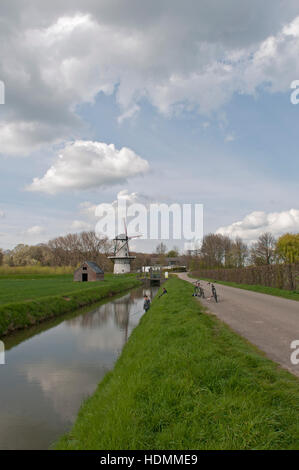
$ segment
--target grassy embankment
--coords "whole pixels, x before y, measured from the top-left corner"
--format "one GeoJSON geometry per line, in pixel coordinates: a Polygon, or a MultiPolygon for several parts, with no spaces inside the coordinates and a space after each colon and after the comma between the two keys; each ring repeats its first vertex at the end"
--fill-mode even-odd
{"type": "MultiPolygon", "coordinates": [[[[31,278],[22,279],[16,278],[14,273],[10,278],[0,276],[0,337],[15,330],[24,328],[38,323],[44,320],[68,313],[79,308],[86,306],[110,296],[139,285],[140,283],[133,275],[123,276],[114,276],[111,274],[105,274],[105,280],[94,283],[83,283],[73,282],[72,276],[68,274],[62,274],[62,275],[50,273],[49,279],[43,273],[41,277],[37,274],[30,274],[31,278]]],[[[22,276],[27,275],[22,272],[22,276]]]]}
{"type": "MultiPolygon", "coordinates": [[[[200,279],[211,282],[229,286],[241,289],[253,291],[274,296],[282,297],[287,299],[299,301],[299,291],[291,291],[283,289],[276,288],[258,285],[239,284],[234,282],[220,281],[213,279],[200,277],[200,279]]],[[[196,279],[198,279],[198,277],[192,274],[189,274],[189,277],[196,279]]]]}
{"type": "Polygon", "coordinates": [[[159,299],[155,298],[149,312],[143,316],[139,325],[133,332],[113,370],[107,374],[94,394],[82,406],[73,429],[56,444],[57,449],[288,449],[299,449],[299,383],[297,379],[266,358],[253,346],[233,332],[213,316],[205,313],[199,303],[192,295],[193,286],[176,278],[168,281],[167,286],[168,294],[159,299]]]}

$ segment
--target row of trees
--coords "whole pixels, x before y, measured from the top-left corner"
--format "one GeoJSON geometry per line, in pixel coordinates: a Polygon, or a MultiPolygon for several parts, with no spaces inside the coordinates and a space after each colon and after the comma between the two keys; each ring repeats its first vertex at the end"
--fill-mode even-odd
{"type": "Polygon", "coordinates": [[[193,265],[192,269],[197,267],[204,268],[239,268],[250,265],[260,266],[278,263],[292,263],[299,262],[299,234],[285,234],[276,240],[271,233],[267,232],[260,235],[257,241],[249,247],[241,238],[237,238],[233,241],[230,237],[219,234],[210,234],[205,236],[197,257],[192,260],[193,265]]]}
{"type": "MultiPolygon", "coordinates": [[[[204,237],[202,245],[195,256],[180,255],[180,264],[189,266],[192,270],[199,268],[239,268],[250,265],[258,266],[279,263],[292,263],[299,262],[299,234],[286,234],[276,240],[271,233],[263,233],[255,243],[249,246],[240,238],[232,239],[227,236],[216,234],[209,234],[204,237]]],[[[39,265],[48,266],[75,266],[87,259],[93,260],[103,267],[106,271],[112,270],[113,264],[106,256],[112,252],[112,242],[106,237],[98,238],[93,231],[71,234],[53,239],[46,244],[32,246],[21,244],[16,246],[13,250],[5,252],[0,250],[0,265],[4,263],[11,266],[39,265]]],[[[161,260],[161,264],[165,264],[166,257],[179,257],[179,250],[176,246],[168,252],[165,243],[161,242],[156,246],[156,254],[161,260]]],[[[136,253],[136,259],[133,264],[133,269],[138,269],[142,266],[151,264],[152,254],[136,253]]]]}
{"type": "Polygon", "coordinates": [[[0,264],[4,263],[10,266],[41,265],[44,266],[75,266],[87,259],[91,259],[101,265],[105,271],[111,270],[113,265],[107,256],[112,250],[112,242],[106,237],[98,238],[94,232],[90,231],[76,234],[70,234],[52,239],[46,244],[42,244],[34,246],[19,244],[13,250],[0,254],[0,264]]]}

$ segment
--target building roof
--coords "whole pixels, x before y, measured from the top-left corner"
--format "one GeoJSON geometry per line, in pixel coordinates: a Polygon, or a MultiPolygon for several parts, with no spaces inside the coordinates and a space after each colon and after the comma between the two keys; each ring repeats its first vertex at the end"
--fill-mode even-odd
{"type": "Polygon", "coordinates": [[[114,240],[127,240],[128,238],[126,234],[120,234],[116,236],[114,240]]]}
{"type": "Polygon", "coordinates": [[[93,271],[97,273],[104,274],[104,272],[95,262],[89,261],[85,261],[85,262],[93,271]]]}

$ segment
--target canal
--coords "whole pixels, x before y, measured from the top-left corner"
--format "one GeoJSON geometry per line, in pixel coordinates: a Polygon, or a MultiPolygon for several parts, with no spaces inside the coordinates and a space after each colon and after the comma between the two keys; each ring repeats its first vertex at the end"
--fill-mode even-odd
{"type": "Polygon", "coordinates": [[[0,449],[46,449],[62,435],[70,429],[75,420],[82,401],[92,394],[103,377],[113,366],[131,332],[137,325],[143,313],[143,296],[146,292],[152,299],[159,288],[139,288],[83,311],[79,311],[67,316],[47,322],[4,339],[6,350],[5,359],[6,365],[0,365],[0,449]]]}

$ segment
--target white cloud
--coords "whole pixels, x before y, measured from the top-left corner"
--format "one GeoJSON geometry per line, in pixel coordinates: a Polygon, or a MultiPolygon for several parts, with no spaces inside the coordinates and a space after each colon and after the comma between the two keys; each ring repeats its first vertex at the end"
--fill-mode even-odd
{"type": "Polygon", "coordinates": [[[127,205],[127,207],[131,205],[132,204],[142,204],[146,206],[147,206],[152,202],[154,202],[154,199],[150,196],[143,194],[144,193],[132,192],[131,193],[126,189],[118,192],[117,197],[117,199],[111,203],[115,206],[117,205],[118,201],[125,201],[127,205]]]}
{"type": "Polygon", "coordinates": [[[92,103],[98,93],[111,94],[115,91],[120,111],[119,122],[134,115],[145,98],[161,112],[169,114],[178,109],[187,108],[208,114],[224,106],[235,93],[255,94],[258,88],[265,83],[271,92],[288,90],[291,81],[299,76],[299,6],[297,0],[282,2],[278,0],[245,2],[214,0],[207,2],[187,2],[187,6],[178,0],[167,0],[148,4],[134,0],[116,0],[112,2],[91,0],[75,0],[71,3],[54,0],[42,8],[37,0],[11,0],[10,7],[1,4],[0,52],[1,56],[0,75],[6,86],[5,121],[0,124],[0,152],[8,154],[29,153],[46,145],[78,138],[83,124],[76,113],[77,105],[88,102],[92,103]]]}
{"type": "MultiPolygon", "coordinates": [[[[123,220],[122,216],[118,219],[117,205],[125,202],[127,211],[132,204],[140,204],[144,206],[147,212],[148,211],[150,203],[157,201],[150,196],[146,195],[142,193],[134,192],[130,192],[126,189],[118,192],[117,199],[110,203],[114,209],[119,226],[118,228],[123,231],[123,220]]],[[[79,230],[91,229],[89,228],[92,227],[95,229],[96,224],[99,220],[99,216],[96,214],[96,210],[98,214],[106,211],[106,203],[101,203],[97,205],[88,201],[80,203],[79,208],[80,213],[85,216],[91,221],[95,224],[93,227],[90,222],[80,221],[74,221],[79,223],[72,227],[79,230]]],[[[110,223],[114,225],[114,217],[110,218],[111,217],[106,216],[105,220],[110,223]]]]}
{"type": "Polygon", "coordinates": [[[71,227],[72,229],[81,231],[94,229],[94,227],[89,223],[85,221],[81,220],[74,220],[71,225],[71,227]]]}
{"type": "Polygon", "coordinates": [[[232,132],[231,134],[227,134],[225,138],[225,142],[231,142],[235,140],[235,136],[232,132]]]}
{"type": "Polygon", "coordinates": [[[5,216],[5,212],[2,210],[0,210],[0,218],[4,218],[5,216]]]}
{"type": "Polygon", "coordinates": [[[131,118],[136,115],[139,112],[140,108],[141,107],[135,104],[130,108],[122,113],[118,118],[118,123],[120,124],[125,120],[131,118]]]}
{"type": "Polygon", "coordinates": [[[44,233],[45,233],[45,231],[44,227],[37,225],[36,225],[27,229],[25,232],[26,235],[34,236],[38,236],[44,233]]]}
{"type": "Polygon", "coordinates": [[[219,228],[216,233],[227,235],[234,238],[236,237],[240,237],[249,242],[254,241],[264,232],[270,232],[275,236],[279,236],[287,232],[299,232],[299,210],[295,209],[291,209],[287,211],[268,213],[261,211],[256,211],[249,214],[242,220],[227,226],[219,228]]]}
{"type": "Polygon", "coordinates": [[[21,122],[0,122],[0,152],[4,154],[22,156],[26,156],[33,152],[38,150],[44,146],[45,142],[49,142],[54,145],[60,142],[59,133],[56,128],[37,122],[29,122],[23,121],[21,122]]]}
{"type": "Polygon", "coordinates": [[[27,189],[34,191],[39,191],[52,194],[65,190],[84,189],[88,189],[108,186],[123,183],[129,178],[146,173],[149,169],[149,164],[130,149],[125,147],[118,151],[113,144],[107,145],[106,143],[87,141],[74,141],[66,144],[53,164],[42,178],[34,178],[33,182],[27,189]]]}
{"type": "Polygon", "coordinates": [[[90,218],[94,218],[95,216],[95,212],[97,205],[90,202],[90,201],[86,201],[79,204],[79,209],[80,213],[81,213],[88,216],[90,218]]]}

